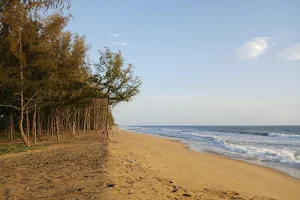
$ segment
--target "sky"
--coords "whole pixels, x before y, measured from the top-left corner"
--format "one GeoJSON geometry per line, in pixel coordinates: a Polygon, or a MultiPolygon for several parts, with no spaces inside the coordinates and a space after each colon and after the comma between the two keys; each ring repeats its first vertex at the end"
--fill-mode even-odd
{"type": "Polygon", "coordinates": [[[140,94],[128,103],[122,103],[113,109],[116,123],[122,125],[300,125],[300,25],[300,1],[257,0],[247,1],[237,1],[159,0],[146,1],[134,0],[113,0],[109,1],[95,0],[84,1],[80,0],[71,0],[71,11],[73,17],[66,29],[86,36],[87,43],[91,45],[90,56],[92,61],[98,61],[98,51],[109,46],[113,51],[121,50],[127,64],[132,63],[135,68],[135,74],[141,78],[143,83],[140,89],[140,94]]]}

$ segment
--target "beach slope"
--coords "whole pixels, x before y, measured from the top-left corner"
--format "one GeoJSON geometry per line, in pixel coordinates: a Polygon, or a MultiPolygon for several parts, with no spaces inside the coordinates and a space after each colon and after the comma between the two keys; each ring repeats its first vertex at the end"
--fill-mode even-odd
{"type": "Polygon", "coordinates": [[[106,177],[109,187],[105,191],[104,195],[106,199],[265,199],[300,200],[300,180],[269,168],[259,166],[219,156],[196,152],[189,150],[182,144],[176,141],[158,137],[147,135],[128,132],[118,129],[114,129],[112,138],[109,143],[108,170],[106,177]]]}

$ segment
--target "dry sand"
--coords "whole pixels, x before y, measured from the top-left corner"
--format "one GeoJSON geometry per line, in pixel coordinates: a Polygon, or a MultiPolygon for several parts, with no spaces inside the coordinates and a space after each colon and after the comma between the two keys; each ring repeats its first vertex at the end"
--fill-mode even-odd
{"type": "Polygon", "coordinates": [[[196,152],[189,150],[182,144],[176,141],[143,134],[131,133],[116,129],[109,144],[108,171],[108,176],[109,182],[116,185],[109,190],[105,190],[105,199],[271,199],[294,200],[300,200],[300,180],[269,168],[259,166],[219,156],[196,152]]]}
{"type": "Polygon", "coordinates": [[[54,140],[42,142],[51,145],[45,149],[29,151],[22,153],[3,155],[0,156],[0,199],[7,200],[71,200],[103,199],[101,195],[106,188],[106,183],[104,178],[107,158],[107,143],[106,138],[100,135],[91,134],[67,138],[63,137],[59,143],[54,140]]]}
{"type": "Polygon", "coordinates": [[[0,156],[0,199],[31,200],[40,199],[63,200],[86,200],[90,199],[109,200],[124,200],[130,199],[135,200],[194,199],[273,199],[300,200],[300,180],[291,177],[271,169],[233,160],[219,156],[191,151],[179,142],[147,135],[131,133],[115,129],[109,142],[101,135],[92,134],[70,138],[64,138],[59,142],[49,141],[50,146],[44,149],[0,156]]]}

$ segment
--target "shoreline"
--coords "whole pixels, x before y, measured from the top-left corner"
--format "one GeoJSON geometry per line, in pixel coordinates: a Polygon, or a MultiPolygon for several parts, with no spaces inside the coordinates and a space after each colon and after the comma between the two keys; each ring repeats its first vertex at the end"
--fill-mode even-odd
{"type": "MultiPolygon", "coordinates": [[[[110,164],[118,167],[110,172],[110,176],[118,186],[120,192],[124,185],[122,181],[124,177],[131,178],[137,174],[141,177],[159,177],[171,181],[165,182],[163,187],[168,186],[168,190],[161,193],[170,193],[170,182],[179,184],[183,192],[188,191],[193,197],[197,196],[215,199],[237,198],[244,199],[293,199],[298,200],[300,196],[298,189],[300,186],[300,180],[282,172],[270,168],[223,156],[202,152],[197,152],[190,149],[183,143],[177,140],[159,136],[159,137],[147,134],[126,131],[115,127],[110,149],[114,152],[110,164]],[[129,163],[130,168],[122,168],[125,162],[120,158],[128,158],[133,163],[129,163]],[[132,175],[130,169],[138,165],[138,168],[133,169],[132,175]],[[239,193],[239,198],[233,195],[239,193]],[[125,169],[125,173],[121,172],[125,169]]],[[[138,187],[134,187],[134,192],[140,197],[144,197],[138,187]]],[[[138,180],[142,188],[146,187],[142,180],[138,180]]],[[[164,199],[165,195],[161,195],[155,199],[164,199]]]]}
{"type": "Polygon", "coordinates": [[[289,176],[290,177],[300,180],[300,169],[295,167],[289,166],[285,166],[279,163],[274,163],[267,161],[260,161],[253,159],[254,160],[249,160],[232,156],[228,156],[228,155],[216,152],[211,150],[207,150],[199,151],[192,149],[186,144],[182,141],[179,141],[179,142],[184,144],[187,148],[189,150],[201,153],[204,153],[212,155],[219,156],[237,161],[240,161],[246,163],[251,164],[262,167],[267,167],[265,168],[271,169],[289,176]]]}
{"type": "Polygon", "coordinates": [[[194,148],[189,144],[185,141],[178,138],[164,136],[146,133],[133,131],[124,129],[118,127],[118,129],[128,132],[129,132],[148,135],[160,138],[165,138],[174,141],[176,141],[184,145],[187,149],[195,152],[202,153],[219,156],[230,159],[243,162],[245,163],[252,164],[257,166],[264,167],[280,172],[289,176],[300,180],[300,168],[298,168],[291,166],[286,166],[280,163],[276,163],[267,161],[260,161],[253,159],[254,160],[249,160],[224,154],[211,150],[199,147],[198,146],[198,150],[194,148]]]}

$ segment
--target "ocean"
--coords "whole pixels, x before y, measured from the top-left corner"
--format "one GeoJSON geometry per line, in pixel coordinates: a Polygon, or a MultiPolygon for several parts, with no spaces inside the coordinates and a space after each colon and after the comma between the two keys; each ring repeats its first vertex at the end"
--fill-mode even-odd
{"type": "Polygon", "coordinates": [[[191,150],[221,155],[232,158],[272,168],[285,173],[296,178],[300,178],[300,126],[120,126],[120,128],[130,131],[175,139],[187,145],[191,150]]]}

